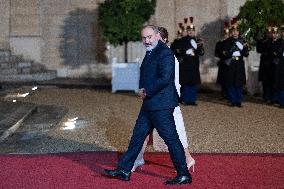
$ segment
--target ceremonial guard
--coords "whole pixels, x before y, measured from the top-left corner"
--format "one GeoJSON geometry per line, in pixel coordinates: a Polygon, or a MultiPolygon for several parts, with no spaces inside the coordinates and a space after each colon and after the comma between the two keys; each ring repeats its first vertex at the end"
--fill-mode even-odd
{"type": "Polygon", "coordinates": [[[187,24],[187,18],[184,19],[184,25],[183,23],[179,23],[179,29],[177,33],[177,37],[173,42],[170,47],[173,52],[180,63],[182,61],[181,46],[182,45],[181,42],[182,37],[186,37],[187,35],[187,31],[185,25],[186,22],[187,24]]]}
{"type": "Polygon", "coordinates": [[[258,53],[261,53],[260,59],[259,72],[259,76],[258,80],[262,83],[263,94],[263,98],[265,102],[270,103],[274,101],[275,101],[275,93],[274,82],[275,78],[274,73],[275,75],[275,65],[273,62],[275,55],[273,52],[272,47],[275,46],[277,38],[277,27],[270,24],[267,29],[267,31],[266,35],[264,39],[258,40],[256,45],[256,49],[258,53]]]}
{"type": "Polygon", "coordinates": [[[275,64],[275,84],[274,84],[276,91],[277,96],[277,100],[280,105],[280,108],[284,108],[284,23],[283,23],[280,28],[281,36],[273,46],[273,52],[275,56],[273,63],[275,64]]]}
{"type": "Polygon", "coordinates": [[[200,62],[199,61],[199,56],[200,56],[204,55],[204,51],[203,44],[202,40],[196,37],[195,32],[195,27],[193,24],[193,17],[190,17],[189,22],[188,24],[187,19],[185,19],[185,27],[187,31],[187,36],[183,37],[180,41],[180,52],[181,56],[180,67],[180,73],[181,95],[181,100],[183,104],[196,106],[197,94],[197,85],[201,83],[201,81],[199,67],[200,62]]]}
{"type": "Polygon", "coordinates": [[[221,88],[222,99],[225,99],[226,97],[226,91],[227,93],[225,82],[226,81],[225,76],[226,71],[227,73],[228,65],[225,64],[224,58],[225,58],[223,54],[223,45],[225,40],[229,38],[229,24],[230,23],[226,22],[224,24],[224,31],[223,35],[224,35],[222,40],[220,40],[216,43],[215,50],[215,57],[219,58],[219,60],[217,64],[218,66],[217,83],[218,84],[222,87],[221,88]]]}
{"type": "Polygon", "coordinates": [[[242,107],[242,103],[243,87],[246,82],[245,64],[243,58],[244,57],[248,57],[249,53],[248,47],[246,42],[245,41],[240,35],[238,28],[237,18],[233,18],[231,22],[230,33],[230,37],[224,41],[223,52],[225,62],[228,66],[228,70],[225,75],[226,78],[227,96],[231,106],[242,107]]]}

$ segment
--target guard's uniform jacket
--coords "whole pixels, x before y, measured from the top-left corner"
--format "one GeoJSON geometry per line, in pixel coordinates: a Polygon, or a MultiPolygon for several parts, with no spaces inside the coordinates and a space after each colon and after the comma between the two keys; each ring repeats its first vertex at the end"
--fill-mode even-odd
{"type": "Polygon", "coordinates": [[[223,48],[223,52],[225,64],[228,65],[228,70],[225,75],[226,80],[225,83],[227,87],[242,87],[246,82],[246,78],[245,67],[243,57],[248,57],[249,53],[249,51],[248,46],[247,46],[245,41],[240,37],[236,39],[232,37],[230,37],[224,41],[223,48]],[[237,47],[236,42],[240,42],[243,46],[242,50],[237,47]],[[237,51],[241,52],[240,53],[238,57],[233,54],[237,51]]]}
{"type": "Polygon", "coordinates": [[[224,41],[226,40],[221,40],[217,42],[215,48],[215,57],[219,58],[219,61],[217,63],[218,67],[217,82],[219,84],[223,86],[224,86],[226,80],[225,75],[226,72],[228,68],[228,65],[226,65],[224,59],[225,61],[225,56],[223,55],[223,51],[224,41]]]}
{"type": "Polygon", "coordinates": [[[271,53],[272,45],[272,40],[271,38],[269,39],[265,39],[257,41],[256,48],[257,52],[261,54],[260,58],[259,73],[259,77],[258,79],[265,84],[267,83],[271,83],[273,77],[273,73],[272,68],[273,67],[272,60],[273,58],[271,53]]]}
{"type": "Polygon", "coordinates": [[[203,45],[199,42],[201,42],[201,40],[194,37],[187,36],[180,39],[180,47],[181,47],[180,51],[182,59],[180,63],[180,71],[179,69],[180,77],[180,84],[183,85],[196,85],[201,83],[200,73],[199,68],[200,63],[199,60],[199,56],[205,55],[204,54],[204,50],[203,45]],[[192,40],[196,41],[197,46],[195,49],[193,45],[192,44],[192,40]],[[188,53],[190,49],[192,49],[192,53],[188,53]]]}
{"type": "Polygon", "coordinates": [[[277,91],[284,91],[284,40],[283,38],[279,38],[273,46],[273,55],[274,53],[273,63],[275,66],[275,79],[274,86],[276,87],[277,91]]]}
{"type": "Polygon", "coordinates": [[[171,45],[170,48],[180,63],[182,60],[182,56],[181,51],[182,49],[181,38],[177,38],[179,39],[175,39],[171,45]]]}

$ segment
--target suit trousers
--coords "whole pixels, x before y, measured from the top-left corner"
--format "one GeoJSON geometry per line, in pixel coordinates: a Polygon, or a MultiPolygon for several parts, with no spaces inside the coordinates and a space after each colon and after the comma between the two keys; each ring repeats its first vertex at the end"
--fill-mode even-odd
{"type": "Polygon", "coordinates": [[[187,85],[182,85],[181,88],[181,100],[186,103],[195,103],[197,99],[197,85],[191,85],[185,84],[187,85]]]}
{"type": "Polygon", "coordinates": [[[146,111],[142,107],[135,125],[131,139],[127,150],[120,159],[118,163],[118,167],[126,171],[131,171],[135,161],[143,145],[145,139],[153,130],[155,128],[168,147],[171,159],[177,172],[177,176],[188,176],[189,174],[186,162],[186,159],[183,147],[178,135],[177,132],[174,119],[173,114],[174,109],[168,109],[152,111],[146,111]]]}

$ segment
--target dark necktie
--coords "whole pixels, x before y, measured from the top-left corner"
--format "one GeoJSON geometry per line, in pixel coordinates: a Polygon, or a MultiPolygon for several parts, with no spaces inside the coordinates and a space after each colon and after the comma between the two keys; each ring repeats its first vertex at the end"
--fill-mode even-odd
{"type": "Polygon", "coordinates": [[[151,51],[146,51],[145,58],[145,59],[147,62],[150,56],[151,52],[151,51]]]}
{"type": "Polygon", "coordinates": [[[146,57],[148,57],[151,53],[151,51],[146,51],[146,57]]]}

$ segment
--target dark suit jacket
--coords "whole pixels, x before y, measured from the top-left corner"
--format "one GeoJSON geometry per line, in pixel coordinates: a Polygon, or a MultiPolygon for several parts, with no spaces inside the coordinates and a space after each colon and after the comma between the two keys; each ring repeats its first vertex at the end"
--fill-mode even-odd
{"type": "Polygon", "coordinates": [[[150,55],[144,57],[142,64],[140,68],[140,73],[139,88],[145,88],[147,96],[143,101],[142,107],[146,110],[158,110],[174,108],[178,105],[178,96],[175,85],[174,81],[175,73],[175,59],[173,54],[171,51],[163,42],[159,41],[157,46],[153,49],[150,55]]]}

